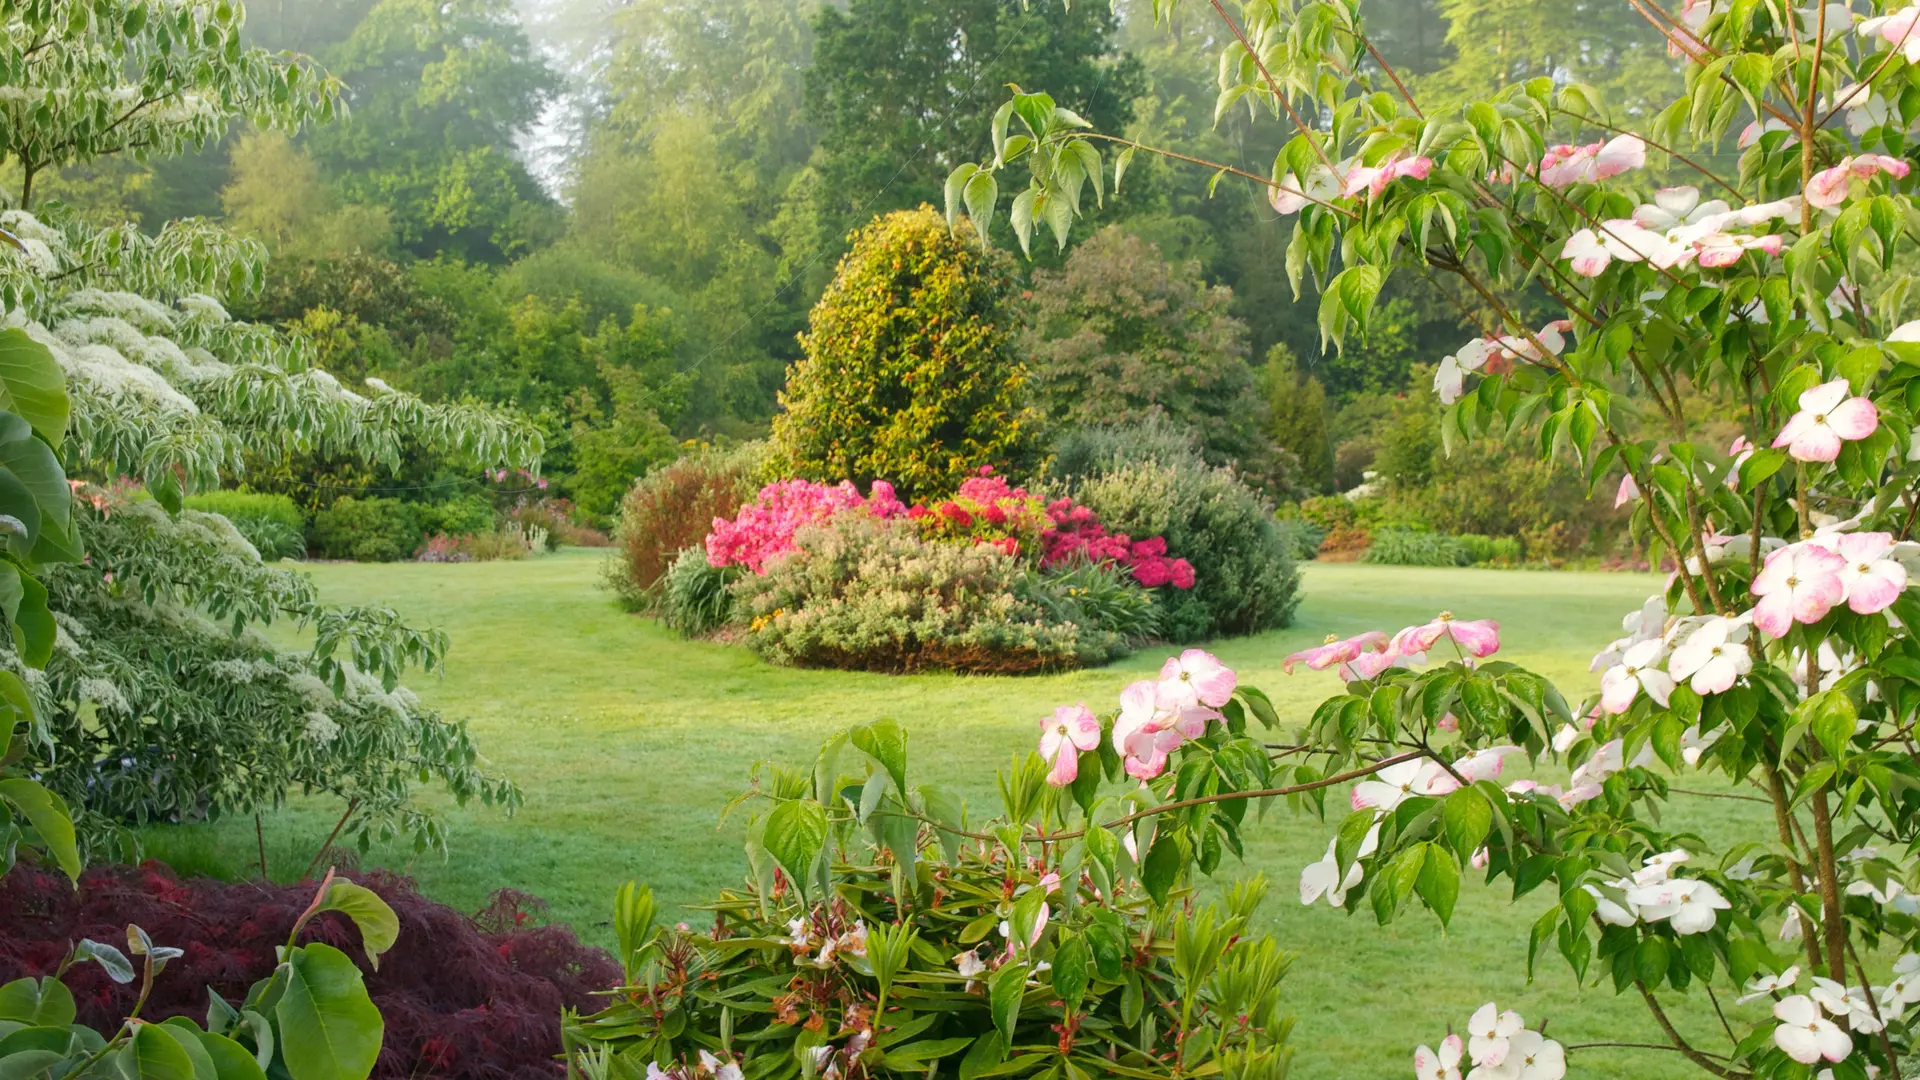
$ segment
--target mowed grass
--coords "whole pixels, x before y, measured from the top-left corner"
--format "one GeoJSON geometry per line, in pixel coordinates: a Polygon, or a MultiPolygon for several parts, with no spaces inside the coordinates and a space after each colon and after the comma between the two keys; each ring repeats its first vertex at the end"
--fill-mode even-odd
{"type": "MultiPolygon", "coordinates": [[[[1154,648],[1107,669],[1043,677],[890,676],[772,668],[741,648],[682,641],[650,620],[621,613],[598,586],[605,553],[574,551],[518,563],[310,567],[328,601],[390,605],[417,624],[444,627],[454,643],[446,675],[410,683],[434,708],[468,721],[489,763],[521,784],[527,804],[515,817],[426,795],[453,823],[450,858],[376,849],[365,861],[412,874],[430,896],[471,911],[504,886],[541,896],[588,940],[606,943],[612,893],[629,878],[650,884],[668,906],[696,905],[742,876],[741,823],[719,818],[757,760],[805,763],[834,729],[893,716],[910,731],[910,779],[934,779],[965,792],[977,816],[995,813],[994,771],[1034,746],[1038,718],[1065,701],[1110,710],[1122,685],[1156,671],[1164,652],[1154,648]]],[[[1511,904],[1505,889],[1468,885],[1450,931],[1419,910],[1382,929],[1371,916],[1297,904],[1298,870],[1322,854],[1332,826],[1279,808],[1249,830],[1246,864],[1223,866],[1222,879],[1263,871],[1274,883],[1264,914],[1271,932],[1299,955],[1287,980],[1302,1079],[1409,1075],[1414,1046],[1435,1043],[1487,999],[1518,1010],[1564,1043],[1663,1041],[1639,1000],[1602,987],[1579,988],[1557,956],[1545,959],[1534,985],[1525,985],[1526,930],[1547,901],[1539,894],[1511,904]]],[[[1648,576],[1313,565],[1306,569],[1306,600],[1293,628],[1212,647],[1243,679],[1268,691],[1286,720],[1301,721],[1336,687],[1330,674],[1281,675],[1282,657],[1329,634],[1396,628],[1446,610],[1503,623],[1504,656],[1551,676],[1573,697],[1590,690],[1589,657],[1659,583],[1648,576]]],[[[243,877],[257,862],[251,821],[150,832],[149,851],[186,869],[243,877]]],[[[297,878],[332,826],[340,806],[299,799],[265,823],[272,876],[297,878]]],[[[1658,1078],[1695,1075],[1675,1053],[1602,1047],[1573,1054],[1574,1071],[1587,1077],[1658,1078]]],[[[1717,845],[1760,834],[1765,822],[1735,801],[1683,799],[1670,823],[1696,829],[1717,845]]],[[[1682,1028],[1712,1050],[1727,1044],[1698,989],[1670,1006],[1682,1028]]],[[[1344,793],[1329,801],[1337,824],[1344,793]]]]}

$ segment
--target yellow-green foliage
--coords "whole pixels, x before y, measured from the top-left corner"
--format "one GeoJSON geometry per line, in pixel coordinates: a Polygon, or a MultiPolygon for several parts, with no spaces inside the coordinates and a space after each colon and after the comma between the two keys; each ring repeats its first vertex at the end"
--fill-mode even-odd
{"type": "Polygon", "coordinates": [[[888,479],[908,498],[949,492],[983,465],[1005,468],[1027,444],[1035,421],[1026,408],[1027,372],[1014,345],[1010,279],[1003,255],[983,249],[968,231],[951,232],[940,215],[926,207],[888,214],[859,231],[802,336],[803,358],[792,370],[772,432],[777,468],[787,475],[827,482],[850,478],[863,487],[875,479],[888,479]]]}

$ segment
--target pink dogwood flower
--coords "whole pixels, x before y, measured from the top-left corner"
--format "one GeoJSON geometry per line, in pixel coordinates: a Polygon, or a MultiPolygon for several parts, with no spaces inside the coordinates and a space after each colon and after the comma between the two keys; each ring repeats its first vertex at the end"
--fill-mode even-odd
{"type": "Polygon", "coordinates": [[[1041,720],[1042,735],[1039,744],[1039,753],[1050,763],[1049,782],[1055,786],[1065,787],[1077,779],[1079,753],[1097,748],[1101,735],[1101,726],[1097,717],[1083,704],[1057,707],[1052,716],[1041,720]]]}
{"type": "Polygon", "coordinates": [[[1425,654],[1442,638],[1450,639],[1465,653],[1476,658],[1484,658],[1499,650],[1498,623],[1492,620],[1459,620],[1450,612],[1442,612],[1436,619],[1426,624],[1404,628],[1390,642],[1391,651],[1402,656],[1425,654]]]}
{"type": "Polygon", "coordinates": [[[1338,677],[1348,682],[1372,680],[1393,667],[1408,667],[1424,661],[1424,655],[1404,656],[1389,649],[1382,651],[1368,651],[1341,665],[1337,672],[1338,677]]]}
{"type": "Polygon", "coordinates": [[[1291,674],[1296,663],[1303,663],[1311,670],[1319,671],[1336,664],[1348,664],[1367,652],[1384,652],[1388,649],[1389,639],[1385,632],[1369,631],[1354,637],[1342,640],[1330,634],[1322,645],[1295,652],[1284,659],[1282,665],[1283,674],[1291,674]]]}
{"type": "Polygon", "coordinates": [[[1629,472],[1624,474],[1617,490],[1614,508],[1618,509],[1640,498],[1641,491],[1633,474],[1629,472]]]}
{"type": "Polygon", "coordinates": [[[1605,143],[1595,143],[1582,146],[1557,145],[1549,149],[1540,164],[1538,174],[1540,181],[1550,187],[1563,188],[1576,183],[1594,183],[1646,165],[1646,143],[1636,135],[1621,135],[1605,143]]]}
{"type": "Polygon", "coordinates": [[[1684,643],[1675,648],[1668,664],[1668,672],[1676,680],[1690,680],[1689,686],[1701,695],[1724,692],[1732,687],[1736,680],[1751,671],[1752,661],[1748,646],[1741,639],[1746,631],[1744,622],[1734,619],[1713,617],[1693,631],[1684,643]]]}
{"type": "Polygon", "coordinates": [[[1920,5],[1909,5],[1904,9],[1884,15],[1864,20],[1855,29],[1863,39],[1877,35],[1903,53],[1909,63],[1920,64],[1920,24],[1920,5]]]}
{"type": "Polygon", "coordinates": [[[1236,674],[1210,653],[1197,649],[1189,649],[1165,662],[1160,673],[1157,695],[1157,706],[1162,709],[1182,710],[1202,706],[1217,708],[1228,703],[1237,684],[1236,674]]]}
{"type": "Polygon", "coordinates": [[[1655,267],[1666,268],[1679,264],[1691,255],[1688,248],[1629,219],[1612,219],[1603,222],[1599,229],[1583,228],[1569,237],[1561,252],[1561,258],[1569,260],[1575,273],[1588,277],[1596,277],[1614,261],[1635,262],[1647,261],[1655,267]]]}
{"type": "Polygon", "coordinates": [[[1419,1046],[1414,1056],[1416,1080],[1462,1080],[1462,1074],[1459,1066],[1464,1052],[1463,1040],[1457,1035],[1449,1035],[1443,1041],[1439,1050],[1435,1051],[1424,1045],[1419,1046]]]}
{"type": "Polygon", "coordinates": [[[1656,639],[1638,643],[1626,650],[1619,664],[1607,670],[1602,677],[1602,708],[1609,714],[1625,713],[1642,690],[1662,707],[1667,705],[1676,681],[1670,674],[1656,667],[1664,652],[1664,643],[1656,639]]]}
{"type": "Polygon", "coordinates": [[[1795,1061],[1810,1065],[1824,1059],[1831,1062],[1841,1061],[1851,1053],[1854,1044],[1848,1034],[1822,1015],[1818,1006],[1808,996],[1796,994],[1778,1001],[1773,1008],[1773,1014],[1781,1022],[1774,1032],[1774,1040],[1777,1046],[1795,1061]]]}
{"type": "Polygon", "coordinates": [[[1886,155],[1867,154],[1847,157],[1837,164],[1813,175],[1805,191],[1805,199],[1814,207],[1824,209],[1835,207],[1845,201],[1851,192],[1853,181],[1857,179],[1864,181],[1879,173],[1885,173],[1897,179],[1908,176],[1911,167],[1904,160],[1886,155]]]}
{"type": "Polygon", "coordinates": [[[1347,170],[1345,184],[1341,192],[1342,197],[1351,197],[1365,193],[1372,198],[1378,198],[1392,181],[1405,177],[1425,179],[1430,175],[1433,163],[1428,157],[1421,157],[1390,159],[1375,166],[1356,166],[1347,170]]]}
{"type": "Polygon", "coordinates": [[[1845,599],[1847,589],[1840,575],[1847,565],[1845,557],[1815,542],[1804,541],[1777,550],[1766,557],[1761,571],[1753,580],[1750,591],[1760,599],[1753,611],[1754,625],[1774,638],[1783,637],[1795,623],[1814,623],[1825,617],[1830,610],[1845,599]]]}
{"type": "Polygon", "coordinates": [[[1786,447],[1790,457],[1803,462],[1832,462],[1838,458],[1843,441],[1855,441],[1869,437],[1878,428],[1878,411],[1872,401],[1863,396],[1849,397],[1850,388],[1846,378],[1831,381],[1803,392],[1798,399],[1799,410],[1788,421],[1771,445],[1775,448],[1786,447]]]}
{"type": "Polygon", "coordinates": [[[1907,567],[1889,556],[1896,542],[1892,534],[1884,532],[1843,534],[1838,537],[1837,552],[1846,562],[1839,575],[1849,608],[1859,614],[1872,614],[1885,610],[1897,600],[1908,584],[1907,567]]]}

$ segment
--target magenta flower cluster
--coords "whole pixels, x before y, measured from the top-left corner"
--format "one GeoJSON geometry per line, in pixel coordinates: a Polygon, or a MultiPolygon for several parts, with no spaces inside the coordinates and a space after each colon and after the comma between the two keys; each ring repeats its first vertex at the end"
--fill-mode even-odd
{"type": "Polygon", "coordinates": [[[1168,585],[1184,590],[1194,588],[1195,570],[1186,559],[1168,557],[1165,539],[1160,536],[1134,542],[1127,534],[1109,533],[1089,508],[1075,505],[1067,498],[1048,504],[1047,511],[1052,528],[1043,534],[1042,568],[1049,568],[1081,561],[1098,564],[1112,563],[1129,569],[1137,582],[1148,589],[1168,585]]]}
{"type": "Polygon", "coordinates": [[[823,523],[841,512],[858,510],[886,520],[907,515],[907,508],[887,481],[876,481],[865,498],[851,482],[829,485],[803,480],[787,480],[762,487],[755,502],[744,505],[733,520],[716,518],[705,543],[709,564],[715,567],[744,566],[758,574],[764,573],[768,560],[795,549],[794,536],[803,527],[823,523]]]}

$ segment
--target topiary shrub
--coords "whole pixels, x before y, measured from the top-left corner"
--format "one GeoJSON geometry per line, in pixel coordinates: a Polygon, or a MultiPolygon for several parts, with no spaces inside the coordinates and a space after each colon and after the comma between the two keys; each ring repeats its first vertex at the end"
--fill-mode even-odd
{"type": "Polygon", "coordinates": [[[1048,621],[1045,609],[1016,595],[1023,564],[991,544],[942,544],[922,539],[909,523],[878,520],[866,515],[846,514],[801,532],[798,549],[769,563],[764,574],[744,576],[732,587],[740,618],[747,621],[746,642],[774,663],[892,672],[938,669],[988,673],[1025,673],[1104,662],[1126,652],[1125,640],[1112,633],[1048,621]]]}
{"type": "Polygon", "coordinates": [[[982,466],[1005,467],[1023,455],[1036,421],[1026,406],[1026,369],[1014,340],[1015,318],[1009,309],[1013,285],[1005,255],[985,249],[965,231],[953,232],[937,213],[924,207],[886,215],[855,234],[835,278],[810,315],[809,330],[800,338],[804,356],[791,370],[773,426],[772,441],[778,474],[828,482],[850,479],[863,488],[878,478],[892,481],[908,499],[951,491],[982,466]]]}
{"type": "Polygon", "coordinates": [[[661,620],[670,628],[688,637],[697,637],[711,633],[727,623],[733,613],[733,599],[728,587],[742,572],[736,568],[712,566],[703,547],[693,546],[683,550],[676,559],[662,582],[661,620]]]}
{"type": "Polygon", "coordinates": [[[1229,471],[1189,460],[1178,464],[1138,463],[1082,481],[1075,494],[1108,528],[1136,536],[1163,536],[1169,550],[1180,552],[1192,564],[1195,586],[1186,592],[1167,591],[1160,619],[1162,634],[1175,641],[1195,641],[1213,637],[1256,633],[1287,625],[1299,601],[1299,574],[1287,539],[1281,534],[1269,503],[1229,471]]]}
{"type": "MultiPolygon", "coordinates": [[[[409,880],[381,871],[353,876],[391,905],[399,920],[399,939],[375,969],[368,964],[353,925],[340,914],[323,914],[309,923],[301,938],[340,947],[359,966],[370,996],[384,1018],[385,1038],[372,1078],[384,1080],[429,1076],[450,1080],[561,1077],[561,1011],[601,1007],[597,991],[618,983],[621,970],[605,952],[587,947],[567,927],[529,925],[525,897],[503,892],[479,920],[420,896],[409,880]]],[[[156,944],[185,949],[156,979],[140,1016],[156,1022],[172,1016],[207,1017],[209,988],[231,1001],[241,1001],[252,983],[273,973],[276,950],[313,898],[313,885],[274,885],[181,879],[163,865],[151,862],[138,866],[100,867],[83,874],[77,888],[63,876],[23,865],[0,880],[0,982],[54,973],[77,940],[124,941],[129,922],[143,928],[156,944]]],[[[80,964],[64,973],[78,1006],[77,1021],[104,1033],[116,1028],[132,1005],[139,986],[115,984],[96,964],[80,964]]]]}
{"type": "Polygon", "coordinates": [[[388,562],[409,559],[420,546],[425,532],[417,505],[390,498],[360,499],[348,496],[315,513],[311,533],[312,548],[323,558],[370,562],[388,562]]]}
{"type": "Polygon", "coordinates": [[[303,555],[306,550],[306,517],[289,496],[234,490],[223,490],[194,495],[184,500],[184,507],[198,511],[220,514],[257,550],[263,559],[270,561],[303,555]]]}
{"type": "Polygon", "coordinates": [[[731,450],[703,450],[654,470],[633,484],[622,504],[615,537],[621,556],[610,564],[606,583],[629,610],[643,610],[658,601],[656,587],[685,548],[700,546],[717,518],[732,518],[759,488],[766,452],[765,444],[753,443],[731,450]]]}

